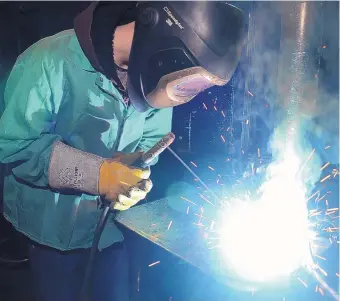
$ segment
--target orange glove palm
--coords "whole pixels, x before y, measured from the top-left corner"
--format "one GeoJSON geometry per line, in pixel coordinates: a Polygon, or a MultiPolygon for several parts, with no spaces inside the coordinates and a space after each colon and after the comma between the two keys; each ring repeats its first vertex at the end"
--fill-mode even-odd
{"type": "Polygon", "coordinates": [[[124,210],[128,209],[146,197],[147,193],[152,189],[152,183],[149,179],[150,175],[150,169],[142,169],[129,166],[143,154],[140,152],[129,154],[118,153],[113,159],[105,160],[100,169],[99,186],[99,193],[106,199],[113,202],[112,208],[118,210],[124,210]]]}

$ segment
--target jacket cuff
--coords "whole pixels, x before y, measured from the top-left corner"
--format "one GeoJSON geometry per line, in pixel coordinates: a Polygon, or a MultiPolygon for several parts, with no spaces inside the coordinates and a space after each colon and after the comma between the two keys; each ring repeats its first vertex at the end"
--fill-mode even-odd
{"type": "Polygon", "coordinates": [[[98,186],[99,180],[99,174],[100,168],[104,160],[103,158],[86,152],[81,151],[66,145],[58,140],[53,146],[50,158],[49,169],[48,173],[49,185],[53,188],[57,190],[72,189],[94,195],[99,195],[99,190],[98,186]]]}

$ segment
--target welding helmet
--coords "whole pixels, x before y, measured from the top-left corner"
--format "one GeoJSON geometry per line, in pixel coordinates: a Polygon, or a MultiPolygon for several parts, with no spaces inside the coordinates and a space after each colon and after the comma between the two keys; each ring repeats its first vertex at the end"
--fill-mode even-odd
{"type": "Polygon", "coordinates": [[[238,64],[241,54],[243,41],[244,21],[243,11],[229,4],[212,1],[188,1],[176,2],[139,2],[137,6],[137,16],[135,24],[135,29],[129,61],[128,78],[128,91],[130,99],[137,111],[143,112],[150,108],[161,108],[172,107],[186,103],[204,90],[215,85],[221,86],[227,84],[238,64]]]}

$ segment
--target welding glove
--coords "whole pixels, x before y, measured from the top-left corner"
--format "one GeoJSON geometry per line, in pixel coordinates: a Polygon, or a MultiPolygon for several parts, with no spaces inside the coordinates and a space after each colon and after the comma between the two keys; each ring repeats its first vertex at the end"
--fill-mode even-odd
{"type": "Polygon", "coordinates": [[[152,184],[149,179],[151,170],[147,169],[137,168],[132,166],[135,161],[142,155],[142,152],[137,152],[130,154],[117,153],[113,158],[108,159],[76,149],[67,145],[60,141],[53,143],[48,170],[48,176],[49,186],[56,191],[65,191],[74,190],[93,195],[100,195],[107,200],[112,202],[111,208],[119,210],[125,210],[136,204],[139,201],[145,198],[146,194],[151,190],[152,184]]]}
{"type": "Polygon", "coordinates": [[[111,208],[117,210],[126,210],[133,206],[146,197],[147,193],[152,189],[152,183],[150,179],[150,169],[135,168],[131,165],[142,155],[142,152],[137,152],[129,154],[116,153],[112,159],[106,159],[101,166],[99,176],[99,194],[107,200],[112,202],[111,208]]]}

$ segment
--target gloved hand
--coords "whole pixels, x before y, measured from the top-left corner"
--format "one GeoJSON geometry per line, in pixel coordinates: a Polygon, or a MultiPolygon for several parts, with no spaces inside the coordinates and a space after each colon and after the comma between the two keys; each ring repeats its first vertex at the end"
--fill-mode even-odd
{"type": "Polygon", "coordinates": [[[150,179],[150,168],[145,169],[137,168],[130,166],[142,155],[142,151],[129,154],[118,153],[111,159],[105,160],[100,169],[99,184],[99,194],[107,200],[112,202],[111,209],[122,210],[126,210],[138,203],[140,200],[144,199],[152,187],[152,183],[150,179]]]}

